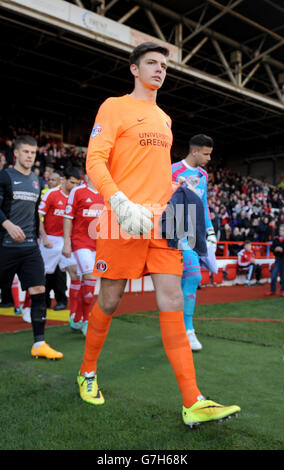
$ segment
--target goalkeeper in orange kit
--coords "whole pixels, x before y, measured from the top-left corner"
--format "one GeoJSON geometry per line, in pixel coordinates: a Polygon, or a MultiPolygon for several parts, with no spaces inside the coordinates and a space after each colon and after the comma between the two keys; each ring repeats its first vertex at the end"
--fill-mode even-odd
{"type": "Polygon", "coordinates": [[[170,153],[172,142],[171,119],[156,103],[157,92],[164,82],[166,75],[168,50],[152,42],[146,42],[136,47],[130,56],[130,70],[134,78],[134,88],[132,92],[121,97],[108,98],[101,106],[96,117],[89,143],[86,166],[89,177],[106,202],[106,210],[99,220],[96,260],[94,275],[101,277],[101,286],[97,301],[90,315],[83,360],[77,379],[81,398],[85,401],[94,405],[103,404],[105,400],[98,386],[97,375],[97,361],[108,333],[112,318],[122,298],[127,280],[150,274],[155,288],[157,304],[160,311],[160,327],[163,346],[176,377],[183,401],[182,417],[185,424],[193,426],[203,422],[226,418],[240,411],[238,406],[224,406],[205,399],[197,385],[192,354],[183,319],[183,296],[181,288],[181,277],[183,268],[181,251],[168,247],[167,240],[157,235],[157,222],[172,194],[171,160],[170,153]]]}

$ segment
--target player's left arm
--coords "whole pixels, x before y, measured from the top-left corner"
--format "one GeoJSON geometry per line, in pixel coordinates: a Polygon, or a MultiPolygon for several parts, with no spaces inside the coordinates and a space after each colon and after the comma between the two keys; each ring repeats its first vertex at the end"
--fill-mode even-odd
{"type": "Polygon", "coordinates": [[[72,253],[71,244],[71,237],[73,226],[73,220],[70,218],[63,217],[63,222],[64,242],[62,253],[65,257],[70,258],[72,253]]]}
{"type": "Polygon", "coordinates": [[[206,171],[206,180],[204,192],[202,198],[203,203],[204,207],[205,222],[206,230],[206,237],[207,245],[211,244],[213,247],[215,252],[216,252],[217,246],[217,239],[213,226],[211,219],[208,203],[207,185],[208,183],[208,175],[206,171]]]}
{"type": "Polygon", "coordinates": [[[4,210],[5,201],[7,197],[11,199],[13,198],[13,192],[11,188],[11,183],[10,179],[5,170],[0,171],[0,223],[2,226],[8,233],[12,239],[20,243],[24,241],[26,237],[21,227],[13,223],[6,214],[4,210]]]}
{"type": "Polygon", "coordinates": [[[73,188],[70,193],[68,199],[67,206],[66,204],[63,220],[64,243],[62,253],[65,257],[70,258],[72,251],[71,245],[71,241],[73,226],[73,220],[75,217],[77,210],[78,201],[77,200],[77,193],[76,189],[78,188],[73,188]]]}
{"type": "Polygon", "coordinates": [[[44,247],[47,248],[52,248],[53,246],[53,245],[47,234],[45,230],[44,223],[44,218],[39,212],[38,216],[39,222],[39,234],[42,239],[44,247]]]}

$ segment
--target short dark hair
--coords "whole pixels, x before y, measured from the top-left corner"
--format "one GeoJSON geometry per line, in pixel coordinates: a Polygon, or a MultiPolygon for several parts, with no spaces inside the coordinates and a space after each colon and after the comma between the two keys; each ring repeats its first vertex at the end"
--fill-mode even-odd
{"type": "Polygon", "coordinates": [[[75,178],[79,180],[81,179],[81,172],[79,168],[77,167],[68,167],[70,168],[66,168],[63,172],[63,176],[67,179],[70,179],[71,177],[75,178]]]}
{"type": "Polygon", "coordinates": [[[251,240],[245,240],[244,245],[251,244],[252,243],[251,240]]]}
{"type": "Polygon", "coordinates": [[[190,151],[193,147],[202,147],[204,146],[213,148],[214,144],[214,142],[212,138],[204,134],[199,134],[194,136],[190,139],[189,146],[190,151]]]}
{"type": "Polygon", "coordinates": [[[159,45],[159,44],[152,42],[144,42],[137,46],[131,53],[129,59],[130,65],[134,64],[138,66],[140,61],[141,57],[148,52],[158,52],[162,54],[167,57],[169,56],[169,50],[165,47],[159,45]]]}
{"type": "Polygon", "coordinates": [[[33,146],[37,146],[37,142],[36,139],[31,136],[27,135],[23,135],[19,136],[15,139],[14,148],[17,149],[22,145],[26,144],[27,145],[33,146]]]}

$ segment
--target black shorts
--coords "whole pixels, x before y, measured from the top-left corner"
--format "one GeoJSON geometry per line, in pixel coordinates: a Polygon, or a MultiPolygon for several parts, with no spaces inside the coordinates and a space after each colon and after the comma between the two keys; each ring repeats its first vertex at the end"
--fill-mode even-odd
{"type": "Polygon", "coordinates": [[[31,287],[42,285],[45,286],[45,275],[44,264],[39,247],[38,246],[28,247],[6,247],[0,246],[0,287],[10,285],[16,273],[20,281],[22,290],[26,290],[31,287]]]}

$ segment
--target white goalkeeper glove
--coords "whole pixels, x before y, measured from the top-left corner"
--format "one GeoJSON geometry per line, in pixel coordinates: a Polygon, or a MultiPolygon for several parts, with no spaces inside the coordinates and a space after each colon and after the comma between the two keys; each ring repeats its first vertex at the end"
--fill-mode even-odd
{"type": "Polygon", "coordinates": [[[130,201],[123,192],[119,191],[110,198],[109,203],[111,207],[114,211],[118,219],[118,223],[124,231],[130,235],[141,235],[149,233],[153,226],[151,219],[153,215],[150,211],[141,205],[140,204],[136,204],[130,201]]]}
{"type": "Polygon", "coordinates": [[[214,252],[216,252],[217,246],[217,239],[213,228],[211,227],[212,228],[208,228],[206,232],[206,237],[207,247],[210,243],[213,246],[214,250],[214,252]]]}

